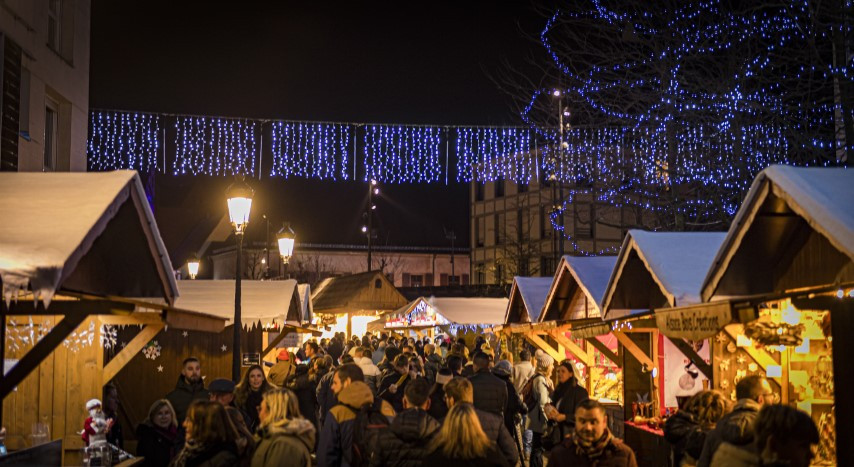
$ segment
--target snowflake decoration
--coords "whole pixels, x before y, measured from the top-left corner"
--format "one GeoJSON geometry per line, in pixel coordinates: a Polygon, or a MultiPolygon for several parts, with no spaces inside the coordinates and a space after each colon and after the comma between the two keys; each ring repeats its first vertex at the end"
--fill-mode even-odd
{"type": "Polygon", "coordinates": [[[158,356],[159,358],[162,348],[156,340],[152,340],[154,341],[149,342],[146,346],[142,351],[146,358],[148,359],[155,360],[158,356]]]}
{"type": "Polygon", "coordinates": [[[221,347],[221,348],[224,353],[227,349],[227,347],[224,343],[221,347]]]}
{"type": "Polygon", "coordinates": [[[94,321],[90,321],[88,329],[84,329],[80,331],[74,331],[65,339],[64,344],[70,351],[75,353],[82,349],[83,347],[92,345],[95,337],[95,326],[94,321]]]}
{"type": "Polygon", "coordinates": [[[725,380],[721,381],[721,389],[725,390],[728,389],[729,385],[729,381],[728,380],[725,380]]]}
{"type": "Polygon", "coordinates": [[[117,327],[110,325],[103,325],[101,328],[100,342],[103,348],[108,350],[116,347],[117,339],[117,327]]]}
{"type": "Polygon", "coordinates": [[[730,365],[730,359],[723,359],[720,363],[720,370],[722,371],[726,371],[729,369],[730,365]]]}
{"type": "Polygon", "coordinates": [[[737,357],[737,361],[739,365],[743,365],[746,361],[746,357],[744,355],[740,355],[737,357]]]}
{"type": "Polygon", "coordinates": [[[39,325],[35,325],[31,316],[28,316],[28,324],[18,324],[14,318],[9,318],[6,337],[7,343],[11,350],[16,351],[28,346],[33,346],[49,333],[51,329],[50,320],[45,320],[39,325]]]}
{"type": "Polygon", "coordinates": [[[728,339],[724,333],[719,333],[716,337],[716,341],[721,344],[725,343],[728,339]]]}

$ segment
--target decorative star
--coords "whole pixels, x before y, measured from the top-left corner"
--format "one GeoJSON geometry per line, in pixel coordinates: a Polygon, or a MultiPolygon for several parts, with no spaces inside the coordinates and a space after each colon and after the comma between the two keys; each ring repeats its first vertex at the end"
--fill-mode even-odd
{"type": "Polygon", "coordinates": [[[183,331],[182,334],[183,337],[188,337],[188,333],[187,331],[183,331]]]}
{"type": "Polygon", "coordinates": [[[159,365],[157,368],[158,372],[161,372],[162,374],[164,367],[162,365],[159,365]]]}
{"type": "Polygon", "coordinates": [[[221,347],[221,349],[224,353],[227,349],[227,347],[224,343],[221,347]]]}
{"type": "Polygon", "coordinates": [[[164,327],[164,332],[167,331],[168,331],[168,325],[167,323],[164,327]]]}
{"type": "Polygon", "coordinates": [[[123,341],[121,342],[121,346],[122,348],[126,347],[127,343],[123,341]]]}

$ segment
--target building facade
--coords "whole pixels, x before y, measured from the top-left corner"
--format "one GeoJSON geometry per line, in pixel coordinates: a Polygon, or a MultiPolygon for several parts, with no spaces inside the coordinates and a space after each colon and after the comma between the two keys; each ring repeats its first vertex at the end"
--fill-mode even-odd
{"type": "Polygon", "coordinates": [[[90,40],[90,0],[0,0],[0,55],[2,59],[0,78],[2,113],[0,117],[0,171],[85,171],[88,123],[90,40]]]}
{"type": "MultiPolygon", "coordinates": [[[[290,277],[302,283],[316,284],[325,278],[363,272],[367,270],[367,248],[363,245],[347,245],[296,243],[294,254],[285,268],[275,246],[265,249],[263,243],[243,247],[243,277],[252,279],[290,277]]],[[[469,249],[465,248],[454,248],[452,256],[451,248],[431,247],[383,247],[374,247],[372,254],[372,270],[381,270],[396,287],[416,287],[468,285],[470,281],[469,249]]],[[[213,279],[233,279],[236,273],[235,250],[232,245],[213,249],[208,257],[213,279]]]]}
{"type": "Polygon", "coordinates": [[[471,283],[476,284],[510,284],[514,276],[552,276],[560,259],[561,243],[565,255],[613,254],[618,249],[629,226],[637,225],[634,210],[594,202],[595,190],[584,189],[587,193],[574,195],[563,214],[564,236],[552,224],[550,217],[557,199],[569,199],[572,187],[565,184],[561,198],[559,185],[543,179],[532,179],[529,184],[517,184],[511,181],[472,182],[470,192],[471,240],[471,283]]]}

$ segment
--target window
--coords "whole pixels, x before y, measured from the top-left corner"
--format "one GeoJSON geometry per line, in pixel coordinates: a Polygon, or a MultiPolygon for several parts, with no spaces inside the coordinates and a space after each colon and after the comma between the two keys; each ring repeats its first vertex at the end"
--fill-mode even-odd
{"type": "Polygon", "coordinates": [[[420,287],[424,286],[424,279],[423,275],[410,275],[410,286],[413,287],[420,287]]]}
{"type": "Polygon", "coordinates": [[[494,181],[494,197],[496,198],[503,197],[505,193],[505,182],[503,179],[499,179],[494,181]]]}
{"type": "Polygon", "coordinates": [[[476,219],[475,225],[475,229],[476,247],[483,247],[485,242],[485,217],[481,216],[476,219]]]}
{"type": "Polygon", "coordinates": [[[19,110],[19,135],[29,141],[30,137],[29,119],[30,113],[30,73],[28,69],[22,69],[21,70],[19,110]]]}
{"type": "Polygon", "coordinates": [[[556,262],[554,258],[550,256],[542,256],[540,260],[541,265],[540,270],[540,274],[545,277],[554,275],[556,268],[556,262]]]}
{"type": "Polygon", "coordinates": [[[498,214],[493,215],[494,225],[494,244],[497,245],[501,244],[500,230],[502,223],[502,215],[498,214]]]}
{"type": "Polygon", "coordinates": [[[503,283],[504,273],[503,266],[500,264],[496,264],[495,267],[495,284],[499,284],[503,283]]]}
{"type": "Polygon", "coordinates": [[[44,142],[44,158],[43,171],[53,171],[56,169],[57,151],[58,105],[54,102],[49,100],[46,102],[45,113],[44,142]]]}
{"type": "Polygon", "coordinates": [[[452,286],[458,286],[461,284],[459,275],[449,275],[447,278],[447,285],[452,286]]]}
{"type": "Polygon", "coordinates": [[[48,0],[48,46],[58,53],[62,52],[61,48],[62,30],[62,0],[48,0]]]}
{"type": "Polygon", "coordinates": [[[382,280],[380,279],[376,279],[374,285],[375,288],[378,289],[382,288],[382,280]]]}
{"type": "Polygon", "coordinates": [[[523,276],[528,276],[530,272],[530,269],[529,264],[527,259],[523,258],[521,258],[518,265],[519,267],[518,275],[523,276]]]}
{"type": "Polygon", "coordinates": [[[475,268],[475,279],[477,284],[486,284],[485,265],[482,263],[478,263],[475,268]]]}
{"type": "Polygon", "coordinates": [[[484,183],[479,183],[475,181],[474,183],[475,193],[475,201],[483,201],[484,199],[485,186],[484,183]]]}

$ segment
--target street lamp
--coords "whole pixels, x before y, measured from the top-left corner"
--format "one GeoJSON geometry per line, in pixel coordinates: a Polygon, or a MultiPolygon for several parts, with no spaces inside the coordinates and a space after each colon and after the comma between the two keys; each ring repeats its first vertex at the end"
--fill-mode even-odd
{"type": "Polygon", "coordinates": [[[232,380],[239,381],[240,376],[240,346],[242,322],[241,317],[241,288],[242,270],[241,265],[243,240],[246,227],[249,221],[252,199],[254,192],[242,178],[233,183],[226,191],[227,202],[230,219],[234,229],[237,244],[236,265],[234,321],[232,357],[232,380]]]}
{"type": "Polygon", "coordinates": [[[292,257],[295,243],[295,233],[287,223],[277,232],[277,239],[279,251],[283,264],[287,266],[291,257],[292,257]]]}
{"type": "Polygon", "coordinates": [[[196,255],[192,255],[194,256],[187,260],[187,267],[190,279],[195,279],[199,271],[200,265],[200,260],[196,255]]]}

